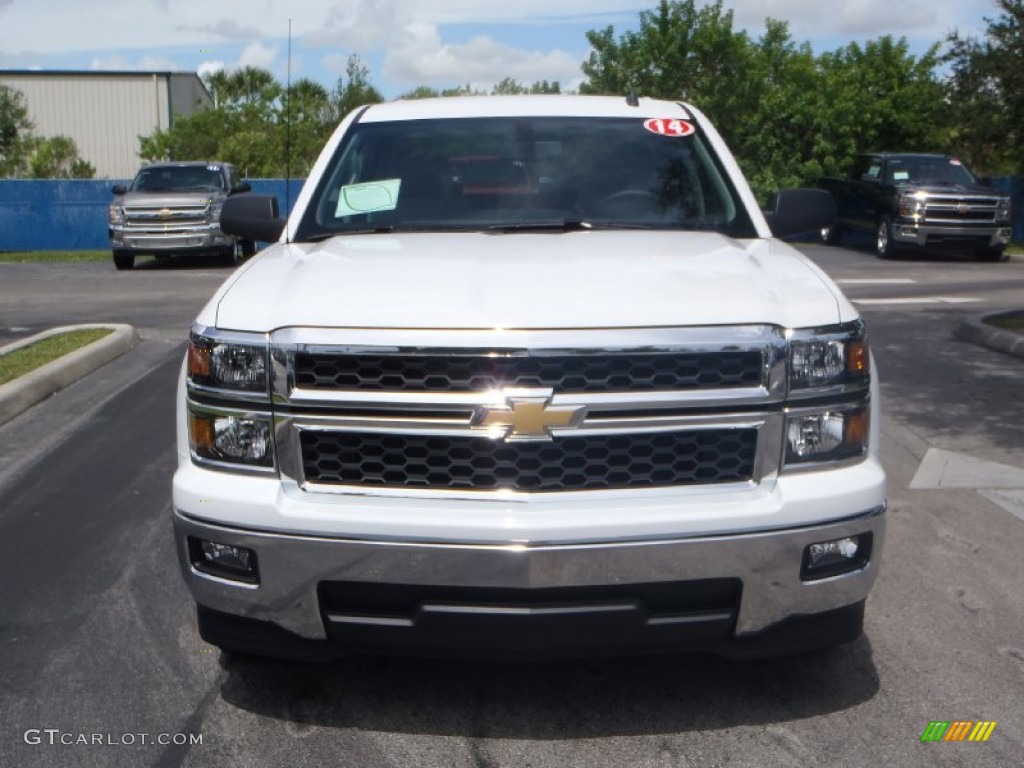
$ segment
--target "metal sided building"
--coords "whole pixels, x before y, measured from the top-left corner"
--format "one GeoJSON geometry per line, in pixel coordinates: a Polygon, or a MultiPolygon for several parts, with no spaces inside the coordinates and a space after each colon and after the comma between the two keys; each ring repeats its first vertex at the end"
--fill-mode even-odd
{"type": "Polygon", "coordinates": [[[0,70],[0,84],[16,89],[23,94],[30,119],[34,125],[33,135],[44,137],[65,135],[75,140],[80,156],[95,167],[97,178],[130,179],[141,164],[138,154],[140,136],[148,136],[158,129],[167,130],[175,119],[187,116],[213,105],[212,98],[195,72],[113,71],[0,70]]]}

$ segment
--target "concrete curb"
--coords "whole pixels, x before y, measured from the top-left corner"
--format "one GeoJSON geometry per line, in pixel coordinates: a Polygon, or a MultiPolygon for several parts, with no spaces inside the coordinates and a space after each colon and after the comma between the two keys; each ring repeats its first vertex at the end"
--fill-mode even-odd
{"type": "Polygon", "coordinates": [[[1016,314],[1016,312],[1007,312],[988,315],[977,315],[963,320],[956,330],[955,335],[960,338],[982,346],[1020,358],[1024,360],[1024,335],[989,325],[984,322],[985,317],[997,317],[1007,314],[1016,314]]]}
{"type": "Polygon", "coordinates": [[[136,330],[131,325],[102,323],[58,327],[12,343],[0,348],[0,355],[8,353],[55,335],[72,331],[99,328],[112,328],[112,333],[34,370],[23,376],[0,386],[0,425],[8,421],[37,403],[135,347],[139,340],[136,330]]]}

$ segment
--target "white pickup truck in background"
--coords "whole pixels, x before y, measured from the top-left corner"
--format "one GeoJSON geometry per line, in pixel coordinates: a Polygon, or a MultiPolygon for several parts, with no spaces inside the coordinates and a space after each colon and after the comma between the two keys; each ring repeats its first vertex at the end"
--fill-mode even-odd
{"type": "Polygon", "coordinates": [[[226,280],[193,324],[178,394],[178,466],[173,485],[174,531],[184,576],[196,600],[202,638],[229,651],[325,660],[350,652],[548,657],[699,649],[741,657],[839,646],[861,635],[866,598],[878,571],[885,524],[885,474],[879,462],[879,399],[864,323],[828,276],[779,238],[834,224],[834,203],[820,190],[783,190],[766,218],[714,127],[692,106],[643,98],[537,96],[402,101],[361,108],[346,118],[323,151],[286,223],[272,197],[245,195],[226,200],[220,225],[235,237],[276,242],[226,280]]]}

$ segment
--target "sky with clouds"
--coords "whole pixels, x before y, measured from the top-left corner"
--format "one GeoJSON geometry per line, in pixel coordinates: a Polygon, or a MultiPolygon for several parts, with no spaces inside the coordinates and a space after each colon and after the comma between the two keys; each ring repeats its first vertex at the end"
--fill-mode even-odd
{"type": "MultiPolygon", "coordinates": [[[[370,68],[370,81],[390,98],[419,85],[446,87],[468,83],[484,89],[507,75],[527,84],[539,80],[559,81],[566,88],[576,87],[581,79],[580,64],[589,53],[585,32],[612,25],[617,33],[637,27],[639,12],[657,6],[654,0],[245,0],[0,0],[0,69],[192,70],[201,72],[250,65],[268,68],[283,81],[286,75],[289,18],[292,26],[292,78],[305,77],[333,86],[351,53],[358,53],[370,68]]],[[[952,31],[976,35],[985,31],[985,18],[999,15],[994,0],[773,0],[726,0],[725,7],[733,11],[736,26],[758,37],[767,17],[787,21],[797,42],[809,41],[818,53],[855,41],[862,42],[887,34],[906,38],[917,55],[952,31]]]]}

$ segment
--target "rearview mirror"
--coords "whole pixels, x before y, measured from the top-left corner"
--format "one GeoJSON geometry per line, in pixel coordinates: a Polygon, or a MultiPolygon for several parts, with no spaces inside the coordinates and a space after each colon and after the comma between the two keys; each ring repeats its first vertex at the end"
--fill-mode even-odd
{"type": "Polygon", "coordinates": [[[826,190],[801,188],[780,190],[776,195],[774,209],[765,215],[774,236],[780,239],[786,239],[813,233],[819,233],[824,229],[833,227],[837,220],[835,200],[826,190]]]}
{"type": "Polygon", "coordinates": [[[280,218],[277,198],[275,196],[245,194],[227,198],[223,205],[220,217],[220,230],[226,234],[247,239],[269,242],[276,242],[280,237],[286,223],[286,219],[280,218]]]}

